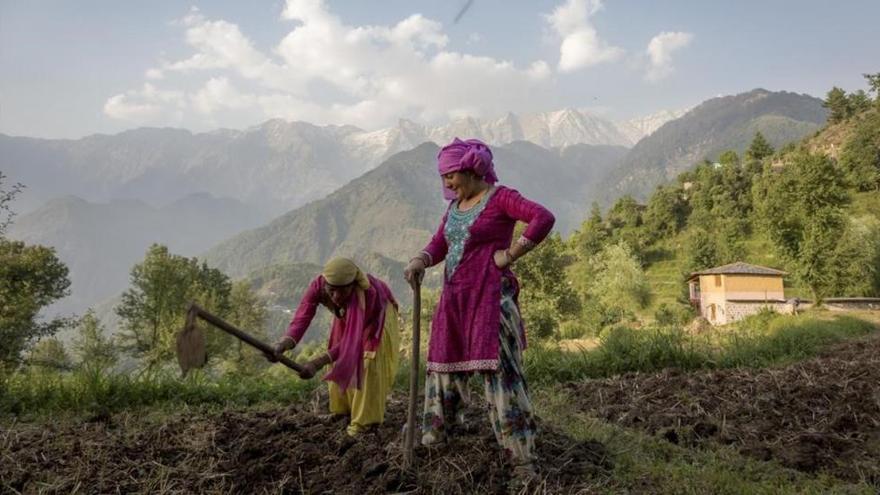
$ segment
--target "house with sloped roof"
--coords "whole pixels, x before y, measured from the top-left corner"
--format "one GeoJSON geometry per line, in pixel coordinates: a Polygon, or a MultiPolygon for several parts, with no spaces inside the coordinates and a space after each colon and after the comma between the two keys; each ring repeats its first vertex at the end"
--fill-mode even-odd
{"type": "Polygon", "coordinates": [[[764,308],[788,314],[794,311],[794,304],[787,303],[784,295],[783,278],[786,272],[771,268],[740,262],[736,262],[706,270],[692,273],[688,279],[690,300],[693,305],[698,308],[700,315],[714,325],[720,325],[730,323],[759,312],[764,308]]]}

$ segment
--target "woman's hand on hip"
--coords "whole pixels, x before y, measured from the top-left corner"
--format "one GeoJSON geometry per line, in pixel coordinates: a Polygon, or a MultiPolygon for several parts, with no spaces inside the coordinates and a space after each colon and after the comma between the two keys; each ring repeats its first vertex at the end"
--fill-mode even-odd
{"type": "Polygon", "coordinates": [[[498,250],[494,252],[493,257],[494,262],[497,268],[503,269],[509,266],[513,263],[513,258],[508,249],[498,250]]]}

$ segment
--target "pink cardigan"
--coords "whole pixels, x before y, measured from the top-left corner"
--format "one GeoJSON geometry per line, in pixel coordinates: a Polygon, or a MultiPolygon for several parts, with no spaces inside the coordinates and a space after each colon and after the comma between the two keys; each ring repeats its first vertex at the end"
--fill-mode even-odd
{"type": "MultiPolygon", "coordinates": [[[[518,288],[515,276],[509,268],[499,269],[494,265],[493,254],[510,246],[515,225],[518,220],[529,224],[523,236],[537,244],[549,234],[555,221],[554,216],[544,207],[523,197],[515,190],[499,186],[470,228],[470,236],[466,242],[461,261],[450,279],[444,279],[444,285],[432,323],[427,368],[429,372],[444,372],[496,370],[498,366],[501,284],[502,277],[508,278],[518,288]]],[[[445,214],[438,229],[423,252],[429,255],[431,266],[445,259],[448,248],[444,233],[447,216],[445,214]]]]}

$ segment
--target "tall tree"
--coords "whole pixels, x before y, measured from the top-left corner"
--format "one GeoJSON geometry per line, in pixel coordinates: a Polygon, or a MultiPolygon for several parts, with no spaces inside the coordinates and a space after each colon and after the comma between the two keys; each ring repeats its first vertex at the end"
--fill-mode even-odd
{"type": "Polygon", "coordinates": [[[72,343],[73,352],[79,367],[84,369],[104,371],[115,365],[118,359],[117,348],[113,341],[105,335],[106,330],[91,308],[89,309],[80,321],[77,328],[77,334],[72,343]]]}
{"type": "Polygon", "coordinates": [[[764,177],[764,182],[756,187],[757,202],[762,224],[771,240],[786,260],[797,278],[810,289],[814,298],[818,301],[832,294],[835,289],[835,273],[845,268],[841,265],[846,261],[837,255],[839,241],[846,235],[847,225],[844,214],[844,207],[850,202],[842,172],[825,156],[799,152],[792,157],[791,161],[778,176],[771,174],[764,177]]]}
{"type": "Polygon", "coordinates": [[[590,261],[595,278],[591,286],[591,294],[607,308],[618,308],[632,312],[646,307],[650,300],[651,293],[647,278],[639,262],[627,244],[622,241],[616,244],[607,246],[590,261]]]}
{"type": "MultiPolygon", "coordinates": [[[[142,360],[149,367],[154,367],[168,360],[173,356],[176,334],[182,327],[189,302],[195,300],[208,310],[223,317],[229,309],[229,299],[231,283],[225,274],[200,262],[195,258],[187,258],[170,253],[165,246],[154,244],[149,249],[143,261],[135,265],[131,272],[131,288],[124,292],[120,304],[115,311],[122,321],[121,341],[125,350],[142,360]]],[[[228,341],[214,332],[209,332],[207,341],[208,351],[213,355],[229,352],[228,341]]]]}
{"type": "Polygon", "coordinates": [[[869,86],[869,91],[874,94],[875,100],[880,105],[880,72],[872,74],[863,74],[863,76],[866,80],[869,86]]]}
{"type": "MultiPolygon", "coordinates": [[[[243,280],[233,283],[229,297],[229,311],[227,315],[227,320],[257,338],[265,340],[264,322],[267,316],[266,308],[253,291],[248,283],[243,280]]],[[[263,357],[238,339],[231,343],[234,350],[228,357],[229,367],[235,371],[249,373],[255,371],[267,362],[263,357]]]]}
{"type": "Polygon", "coordinates": [[[3,184],[6,177],[0,170],[0,239],[4,236],[6,230],[11,223],[15,214],[11,209],[11,203],[17,194],[19,194],[24,187],[21,183],[17,183],[7,188],[3,184]]]}
{"type": "Polygon", "coordinates": [[[633,197],[627,195],[618,199],[606,215],[606,219],[610,235],[612,242],[626,242],[630,247],[632,252],[641,257],[645,245],[647,240],[642,224],[642,211],[644,207],[638,204],[633,197]]]}
{"type": "Polygon", "coordinates": [[[565,280],[565,269],[571,261],[559,234],[554,233],[549,236],[532,252],[517,262],[515,268],[523,290],[520,296],[524,320],[531,334],[539,338],[549,337],[558,327],[560,322],[577,314],[580,308],[579,298],[565,280]]]}
{"type": "Polygon", "coordinates": [[[760,131],[757,131],[746,153],[747,160],[762,160],[767,157],[771,156],[774,152],[773,148],[760,131]]]}
{"type": "Polygon", "coordinates": [[[607,230],[597,203],[592,202],[590,216],[582,224],[580,229],[571,236],[570,243],[576,255],[582,260],[586,260],[601,250],[608,236],[607,230]]]}
{"type": "Polygon", "coordinates": [[[850,102],[845,91],[837,87],[833,87],[827,94],[823,106],[830,111],[829,122],[834,123],[844,120],[851,115],[851,111],[850,102]]]}
{"type": "Polygon", "coordinates": [[[841,167],[851,184],[860,190],[864,191],[880,189],[880,113],[875,112],[859,120],[850,139],[846,141],[841,150],[839,161],[841,167]]]}
{"type": "Polygon", "coordinates": [[[849,106],[852,110],[854,114],[858,114],[871,108],[871,100],[867,93],[863,90],[857,90],[849,95],[849,106]]]}
{"type": "Polygon", "coordinates": [[[653,240],[674,235],[682,229],[689,213],[687,203],[684,198],[684,192],[679,184],[670,186],[659,186],[649,200],[643,216],[644,226],[647,235],[653,240]]]}
{"type": "Polygon", "coordinates": [[[29,366],[54,371],[69,371],[73,369],[71,358],[61,342],[57,339],[53,337],[40,339],[33,347],[29,353],[27,362],[29,366]]]}
{"type": "Polygon", "coordinates": [[[40,338],[50,336],[73,323],[72,318],[63,318],[45,319],[40,316],[41,310],[53,302],[69,294],[68,268],[57,258],[54,249],[38,245],[28,246],[23,242],[13,241],[0,237],[0,367],[13,367],[20,361],[21,353],[33,342],[40,338]]]}

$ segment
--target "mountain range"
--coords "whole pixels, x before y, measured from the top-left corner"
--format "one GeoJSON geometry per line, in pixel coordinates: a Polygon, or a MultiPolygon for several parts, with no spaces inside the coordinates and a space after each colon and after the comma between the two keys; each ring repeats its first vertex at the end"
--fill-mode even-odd
{"type": "Polygon", "coordinates": [[[463,119],[433,128],[403,120],[395,128],[366,132],[351,126],[323,126],[274,120],[244,131],[222,130],[199,134],[177,129],[138,129],[113,136],[93,136],[79,140],[45,140],[0,136],[0,171],[29,186],[13,206],[21,213],[21,199],[34,202],[33,212],[17,216],[9,237],[56,247],[62,260],[71,267],[74,294],[60,305],[76,312],[126,288],[129,270],[153,241],[168,244],[173,252],[185,255],[203,254],[233,277],[247,277],[266,267],[305,263],[320,264],[331,255],[378,256],[398,264],[423,245],[437,224],[444,207],[434,166],[438,145],[455,136],[480,137],[493,145],[500,181],[547,205],[557,215],[557,229],[564,234],[577,227],[594,199],[606,206],[622,193],[644,194],[673,174],[730,147],[742,152],[758,129],[776,146],[813,132],[826,117],[820,100],[804,95],[760,90],[712,99],[682,114],[670,112],[615,125],[583,112],[567,110],[492,120],[463,119]],[[586,144],[582,141],[627,143],[648,132],[631,150],[619,145],[586,144]]]}
{"type": "MultiPolygon", "coordinates": [[[[207,261],[232,276],[243,276],[262,267],[274,264],[296,262],[322,263],[334,255],[355,256],[375,252],[396,260],[406,260],[422,247],[437,227],[445,207],[434,161],[439,148],[434,143],[425,143],[411,150],[395,155],[378,167],[326,197],[285,214],[262,227],[244,232],[216,246],[205,254],[207,261]]],[[[627,150],[620,147],[578,145],[559,150],[551,150],[521,141],[494,148],[498,176],[503,183],[548,206],[557,215],[557,229],[566,233],[576,226],[594,194],[591,186],[608,173],[627,150]]]]}
{"type": "Polygon", "coordinates": [[[745,93],[715,98],[706,101],[677,118],[666,123],[638,142],[610,175],[601,189],[603,193],[602,202],[607,204],[623,194],[631,194],[643,200],[656,185],[672,179],[682,172],[705,159],[713,161],[724,151],[731,150],[742,154],[757,133],[761,132],[771,145],[777,148],[787,143],[798,140],[818,130],[825,123],[828,113],[820,99],[807,95],[785,92],[772,92],[760,88],[745,93]]]}
{"type": "Polygon", "coordinates": [[[262,211],[264,220],[325,196],[379,164],[393,154],[413,148],[425,142],[444,144],[456,137],[481,139],[493,145],[501,145],[523,140],[548,148],[563,147],[579,144],[629,146],[678,114],[669,112],[617,124],[596,115],[572,109],[518,116],[511,113],[499,119],[484,120],[464,118],[440,126],[427,126],[403,119],[394,127],[367,132],[353,126],[318,126],[304,122],[289,122],[277,119],[243,130],[224,129],[196,134],[181,129],[159,128],[140,128],[113,135],[95,135],[75,140],[37,139],[0,135],[0,168],[11,180],[28,186],[19,200],[20,211],[30,211],[58,196],[74,195],[89,201],[104,202],[116,199],[137,199],[155,206],[166,204],[192,193],[209,192],[214,196],[232,198],[262,211]]]}

